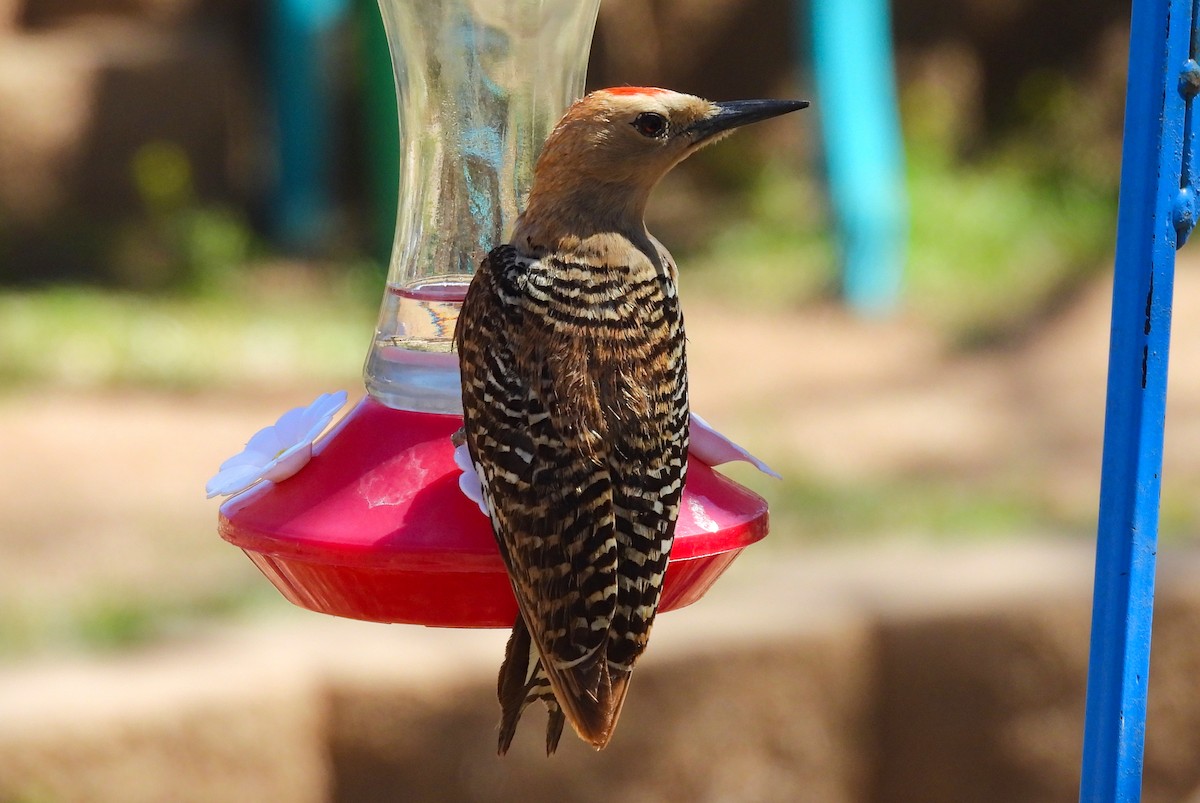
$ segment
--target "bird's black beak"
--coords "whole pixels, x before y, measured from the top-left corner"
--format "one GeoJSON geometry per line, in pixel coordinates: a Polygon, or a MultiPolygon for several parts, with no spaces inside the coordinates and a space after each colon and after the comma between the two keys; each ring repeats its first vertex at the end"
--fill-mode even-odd
{"type": "Polygon", "coordinates": [[[713,103],[718,108],[716,113],[693,124],[688,129],[698,143],[713,136],[732,129],[808,107],[810,102],[801,100],[744,100],[713,103]]]}

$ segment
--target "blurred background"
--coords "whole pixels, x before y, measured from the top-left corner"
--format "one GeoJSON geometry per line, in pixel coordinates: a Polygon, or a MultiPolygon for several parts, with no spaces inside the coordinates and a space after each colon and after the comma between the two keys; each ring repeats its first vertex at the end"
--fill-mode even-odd
{"type": "MultiPolygon", "coordinates": [[[[773,530],[694,612],[674,614],[694,645],[736,612],[766,616],[762,640],[726,662],[724,647],[685,661],[714,699],[754,674],[775,695],[730,705],[741,731],[759,734],[724,771],[693,744],[672,757],[670,781],[621,781],[643,800],[1062,800],[1073,796],[1081,730],[1090,566],[1097,497],[1129,4],[1098,0],[1083,13],[1068,0],[903,0],[891,8],[909,219],[901,298],[889,313],[857,314],[839,301],[839,246],[830,212],[805,7],[780,0],[603,0],[587,86],[661,85],[716,99],[808,96],[812,111],[750,129],[684,163],[657,191],[647,223],[681,263],[695,409],[784,474],[778,483],[736,466],[728,473],[770,499],[773,530]],[[778,700],[824,708],[781,722],[778,700]]],[[[226,0],[0,0],[0,432],[6,457],[0,474],[0,800],[159,800],[152,778],[212,770],[226,781],[195,781],[183,799],[502,799],[518,792],[575,800],[561,786],[589,771],[606,784],[622,761],[658,747],[654,728],[676,723],[667,740],[681,745],[731,728],[712,711],[700,716],[668,677],[687,640],[660,626],[664,664],[631,694],[627,742],[598,760],[579,749],[548,764],[537,756],[539,717],[529,714],[526,753],[495,769],[434,768],[464,731],[493,738],[488,683],[459,678],[458,649],[486,676],[501,657],[497,633],[476,656],[467,635],[369,629],[292,610],[215,531],[216,503],[203,500],[203,481],[257,429],[322,391],[345,387],[358,397],[390,251],[396,180],[391,82],[373,2],[310,4],[320,21],[305,52],[315,72],[301,119],[286,115],[277,7],[226,0]],[[72,687],[115,701],[95,721],[125,723],[142,677],[169,677],[181,667],[271,664],[263,645],[321,666],[325,685],[272,681],[283,715],[269,731],[198,724],[204,713],[274,722],[248,691],[226,709],[206,697],[182,719],[168,707],[150,717],[174,734],[170,751],[143,718],[115,742],[81,733],[72,687]],[[413,652],[360,653],[378,639],[419,642],[429,676],[397,669],[413,652]],[[305,776],[287,740],[311,725],[322,733],[305,776]],[[308,627],[346,648],[340,670],[317,661],[308,627]],[[95,744],[122,744],[149,757],[133,768],[95,744]],[[227,755],[269,744],[256,770],[227,755]],[[294,769],[272,787],[269,753],[294,769]],[[444,712],[446,677],[468,689],[444,712]]],[[[1182,800],[1196,787],[1200,714],[1184,679],[1200,662],[1185,635],[1198,616],[1185,570],[1200,518],[1200,370],[1200,281],[1187,251],[1180,256],[1162,512],[1165,601],[1161,691],[1152,693],[1147,800],[1182,800]]],[[[177,683],[180,694],[247,681],[216,669],[177,683]]]]}

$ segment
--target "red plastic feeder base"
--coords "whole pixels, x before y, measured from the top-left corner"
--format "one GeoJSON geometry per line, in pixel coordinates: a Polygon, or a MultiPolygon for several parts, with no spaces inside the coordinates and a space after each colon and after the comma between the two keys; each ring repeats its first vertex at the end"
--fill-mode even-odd
{"type": "MultiPolygon", "coordinates": [[[[461,417],[393,410],[367,397],[315,448],[312,461],[294,477],[277,484],[267,482],[222,504],[218,529],[223,538],[242,549],[289,601],[314,611],[369,621],[451,627],[510,627],[518,611],[487,517],[460,492],[450,437],[461,425],[461,417]]],[[[762,498],[692,459],[660,609],[680,608],[699,599],[744,547],[764,537],[768,528],[767,504],[762,498]]]]}

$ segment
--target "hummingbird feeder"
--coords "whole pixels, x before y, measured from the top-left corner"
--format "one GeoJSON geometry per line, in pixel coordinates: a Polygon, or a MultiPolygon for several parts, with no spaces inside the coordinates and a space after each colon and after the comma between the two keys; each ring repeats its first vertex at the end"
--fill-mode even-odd
{"type": "MultiPolygon", "coordinates": [[[[365,365],[366,397],[313,448],[311,462],[289,479],[263,483],[224,502],[219,515],[220,536],[242,549],[289,601],[315,611],[364,620],[455,627],[510,627],[518,611],[487,517],[460,491],[451,435],[462,425],[457,356],[452,349],[454,325],[474,267],[493,245],[504,242],[530,186],[536,154],[557,118],[580,94],[599,0],[378,0],[389,43],[399,100],[402,173],[395,238],[378,328],[365,365]]],[[[767,534],[767,502],[691,456],[660,609],[680,608],[699,599],[742,549],[767,534]]]]}

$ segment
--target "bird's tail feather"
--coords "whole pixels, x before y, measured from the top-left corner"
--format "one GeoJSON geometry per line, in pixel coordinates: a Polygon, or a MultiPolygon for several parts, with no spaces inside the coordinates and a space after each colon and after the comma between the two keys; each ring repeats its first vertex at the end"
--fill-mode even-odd
{"type": "MultiPolygon", "coordinates": [[[[629,671],[603,662],[593,682],[585,686],[581,681],[581,676],[573,674],[571,670],[560,672],[558,679],[565,688],[559,692],[559,698],[565,707],[564,713],[581,739],[587,742],[597,749],[603,749],[610,741],[626,696],[630,675],[629,671]]],[[[586,678],[592,678],[594,673],[587,673],[586,678]]]]}
{"type": "Polygon", "coordinates": [[[499,733],[498,753],[503,756],[510,746],[522,713],[529,704],[540,699],[546,704],[548,711],[546,746],[547,755],[553,754],[558,746],[565,722],[565,717],[557,701],[522,617],[518,615],[506,648],[505,660],[500,670],[498,681],[498,696],[502,711],[499,733]]]}

